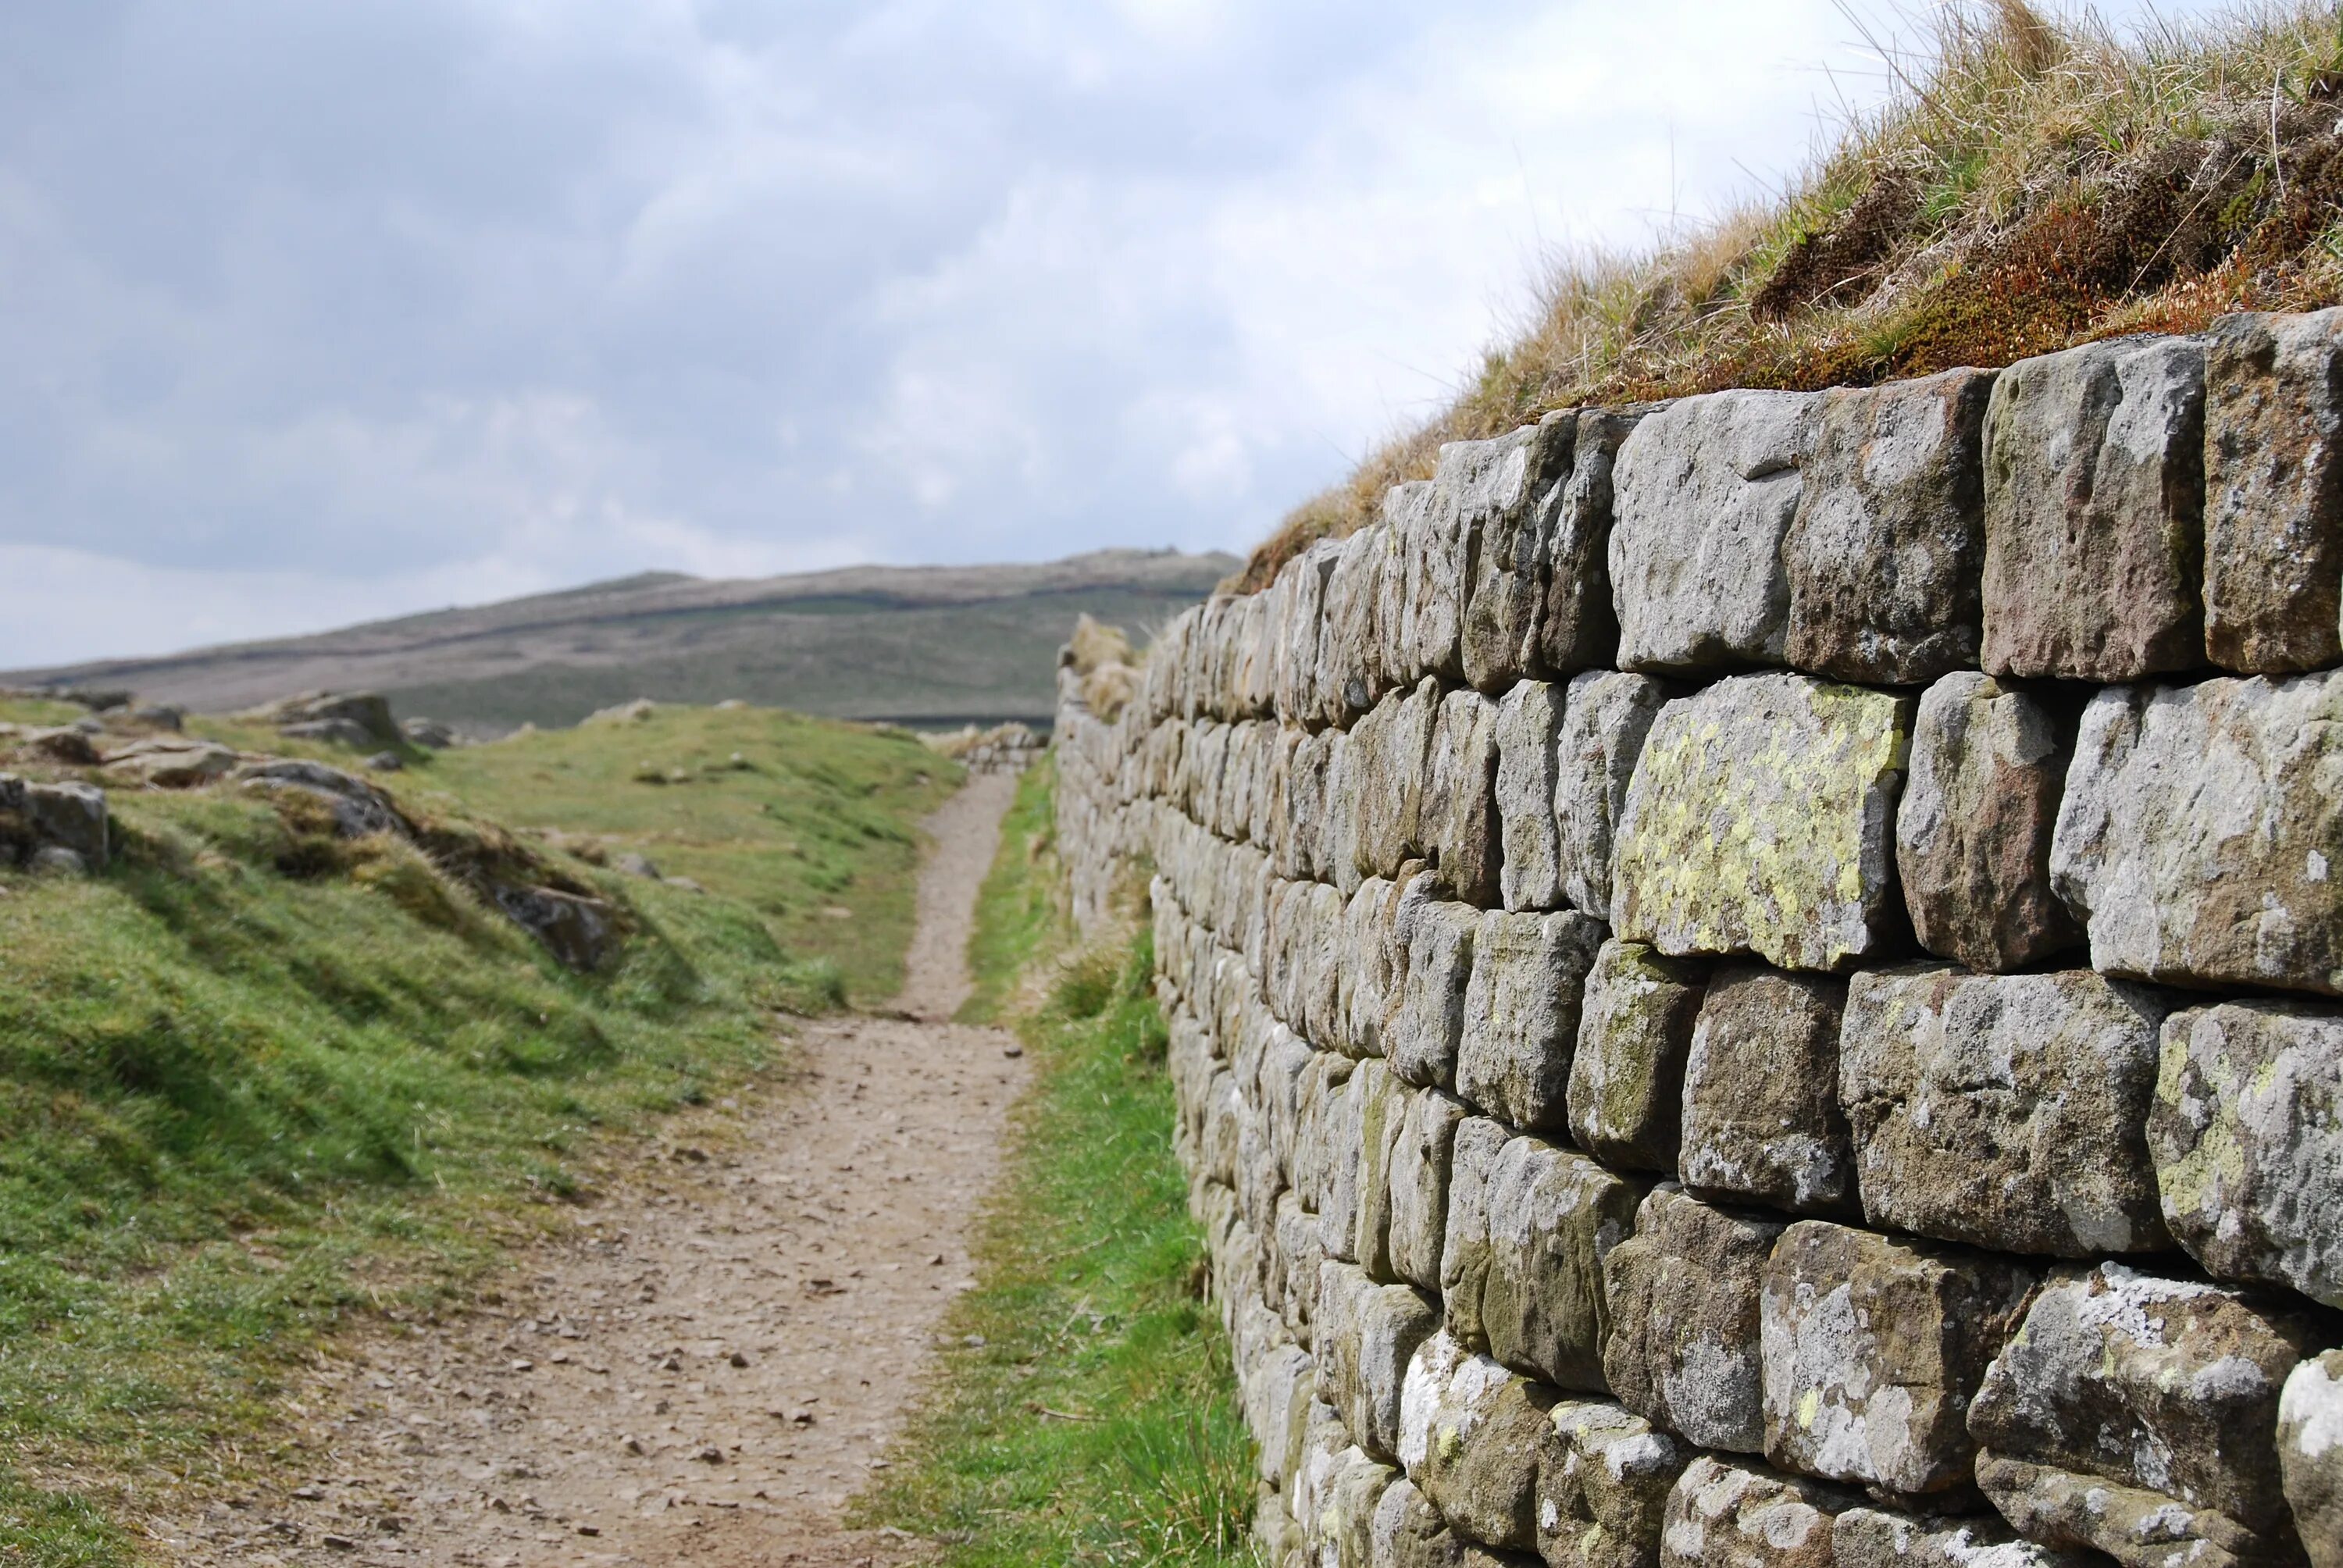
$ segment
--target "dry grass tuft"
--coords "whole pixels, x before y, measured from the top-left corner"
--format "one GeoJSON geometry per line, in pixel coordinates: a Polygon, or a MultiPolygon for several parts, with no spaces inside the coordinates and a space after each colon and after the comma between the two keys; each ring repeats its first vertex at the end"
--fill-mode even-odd
{"type": "Polygon", "coordinates": [[[1252,592],[1317,538],[1344,536],[1373,518],[1390,484],[1430,475],[1443,442],[1494,437],[1558,408],[1674,397],[1735,386],[1811,389],[2012,360],[2110,335],[2195,330],[2228,310],[2321,307],[2343,298],[2343,26],[2333,5],[2258,0],[2210,23],[2156,22],[2126,35],[2092,12],[2046,14],[2023,0],[1949,5],[1916,51],[1872,37],[1896,85],[1884,107],[1845,124],[1837,139],[1785,194],[1736,209],[1644,255],[1575,254],[1555,265],[1523,337],[1488,356],[1481,374],[1444,411],[1373,454],[1348,479],[1297,508],[1225,588],[1252,592]]]}

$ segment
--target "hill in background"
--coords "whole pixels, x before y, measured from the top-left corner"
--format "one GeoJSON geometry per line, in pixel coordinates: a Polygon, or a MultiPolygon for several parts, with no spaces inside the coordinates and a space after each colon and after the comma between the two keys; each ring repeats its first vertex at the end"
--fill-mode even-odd
{"type": "Polygon", "coordinates": [[[937,568],[867,567],[760,579],[711,580],[660,572],[515,600],[388,620],[313,636],[220,647],[156,658],[114,660],[8,673],[0,681],[26,686],[120,688],[204,712],[228,712],[307,689],[380,689],[402,715],[429,715],[476,735],[572,724],[593,710],[642,697],[697,704],[736,699],[820,715],[942,726],[1016,719],[1046,725],[1052,712],[1055,654],[1081,612],[1138,630],[1155,627],[1202,596],[1241,564],[1231,555],[1105,549],[1048,564],[937,568]]]}

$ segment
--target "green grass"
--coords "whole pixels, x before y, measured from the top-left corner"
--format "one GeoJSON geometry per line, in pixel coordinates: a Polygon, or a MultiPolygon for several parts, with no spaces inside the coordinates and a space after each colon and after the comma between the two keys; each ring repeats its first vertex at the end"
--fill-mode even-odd
{"type": "Polygon", "coordinates": [[[593,977],[572,975],[443,871],[405,847],[364,843],[323,855],[271,808],[231,789],[113,794],[123,853],[103,878],[59,881],[0,871],[0,1561],[47,1567],[136,1562],[136,1520],[185,1486],[216,1487],[299,1461],[271,1415],[301,1356],[357,1312],[426,1319],[595,1180],[598,1156],[677,1107],[705,1101],[769,1064],[778,1011],[834,1003],[842,988],[889,990],[909,935],[917,819],[947,795],[959,772],[906,736],[764,713],[675,713],[629,729],[538,736],[455,754],[391,780],[410,809],[459,829],[472,812],[597,835],[588,850],[639,844],[709,893],[607,871],[541,844],[535,852],[623,904],[632,931],[618,960],[593,977]],[[689,783],[633,786],[623,779],[646,754],[693,773],[689,783]],[[852,920],[799,919],[825,906],[851,909],[852,920]]]}
{"type": "Polygon", "coordinates": [[[1037,1071],[1015,1130],[1013,1153],[979,1239],[980,1284],[955,1305],[930,1398],[879,1487],[857,1505],[859,1523],[898,1527],[934,1541],[952,1568],[986,1565],[1250,1563],[1251,1452],[1236,1406],[1226,1341],[1213,1307],[1202,1299],[1203,1239],[1185,1213],[1184,1183],[1172,1153],[1173,1114],[1162,1021],[1150,994],[1148,939],[1066,958],[1067,935],[1052,895],[1059,867],[1049,850],[1049,777],[1029,772],[981,903],[973,960],[980,1005],[1003,1010],[1022,970],[1048,964],[1054,983],[1012,1020],[1037,1071]]]}

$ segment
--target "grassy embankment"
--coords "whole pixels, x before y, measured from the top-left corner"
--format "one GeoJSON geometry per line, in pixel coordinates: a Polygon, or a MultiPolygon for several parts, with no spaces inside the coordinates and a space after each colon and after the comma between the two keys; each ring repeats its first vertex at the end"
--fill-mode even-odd
{"type": "Polygon", "coordinates": [[[1061,910],[1046,766],[1028,773],[983,894],[971,958],[979,986],[966,1016],[1012,1026],[1035,1063],[1036,1078],[1015,1126],[1013,1154],[980,1238],[980,1286],[956,1303],[930,1402],[859,1514],[862,1523],[901,1527],[937,1543],[951,1568],[1081,1563],[1220,1564],[1250,1562],[1251,1452],[1234,1401],[1227,1344],[1212,1305],[1201,1298],[1204,1253],[1172,1151],[1173,1113],[1162,1021],[1148,985],[1152,959],[1144,933],[1075,952],[1061,910]]]}
{"type": "Polygon", "coordinates": [[[2039,12],[2023,0],[1963,0],[1934,13],[1935,30],[1914,45],[1876,40],[1895,89],[1875,111],[1852,116],[1787,186],[1672,234],[1643,254],[1580,253],[1556,258],[1513,340],[1493,347],[1449,405],[1369,455],[1347,479],[1294,510],[1232,583],[1256,589],[1316,538],[1345,536],[1371,518],[1392,484],[1430,475],[1442,442],[1495,437],[1562,407],[1622,404],[1735,387],[1811,389],[1916,376],[1961,366],[1994,367],[2095,338],[2143,331],[2193,332],[2230,310],[2309,310],[2343,302],[2343,25],[2331,2],[2252,0],[2203,20],[2149,19],[2124,33],[2084,8],[2039,12]]]}
{"type": "MultiPolygon", "coordinates": [[[[668,710],[644,724],[534,736],[432,758],[387,781],[409,812],[449,831],[497,839],[498,819],[522,829],[518,844],[622,905],[632,934],[601,974],[574,976],[443,870],[401,844],[325,844],[236,789],[114,793],[120,856],[105,876],[81,882],[0,872],[0,1561],[46,1565],[124,1563],[138,1556],[135,1520],[186,1487],[221,1489],[284,1460],[270,1408],[303,1354],[357,1313],[419,1319],[482,1275],[591,1175],[596,1151],[675,1107],[703,1101],[769,1064],[777,1014],[893,990],[912,921],[916,820],[949,793],[959,770],[904,736],[758,711],[668,710]],[[704,894],[596,865],[630,849],[705,886],[704,894]]],[[[0,703],[0,720],[50,722],[78,710],[0,703]]]]}

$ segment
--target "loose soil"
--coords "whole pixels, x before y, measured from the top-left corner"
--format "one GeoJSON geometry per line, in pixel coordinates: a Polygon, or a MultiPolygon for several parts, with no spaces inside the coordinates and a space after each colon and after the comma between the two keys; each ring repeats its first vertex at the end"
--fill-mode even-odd
{"type": "Polygon", "coordinates": [[[285,1404],[312,1460],[280,1493],[223,1501],[184,1526],[155,1528],[156,1554],[186,1564],[547,1565],[884,1565],[917,1560],[916,1543],[895,1534],[848,1533],[840,1520],[915,1399],[926,1354],[950,1300],[974,1283],[966,1239],[999,1162],[1005,1114],[1025,1078],[1011,1036],[948,1021],[970,991],[964,957],[979,886],[994,855],[1014,776],[980,774],[926,824],[935,847],[922,875],[908,981],[892,1014],[809,1024],[769,1086],[694,1123],[671,1125],[576,1213],[568,1234],[524,1261],[501,1295],[442,1325],[369,1334],[325,1362],[285,1404]]]}

